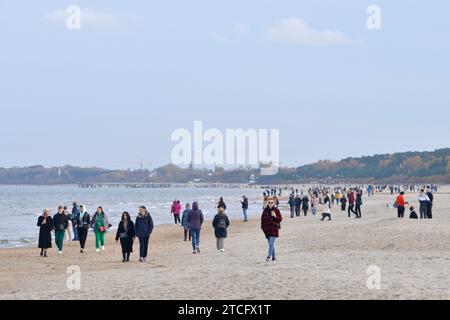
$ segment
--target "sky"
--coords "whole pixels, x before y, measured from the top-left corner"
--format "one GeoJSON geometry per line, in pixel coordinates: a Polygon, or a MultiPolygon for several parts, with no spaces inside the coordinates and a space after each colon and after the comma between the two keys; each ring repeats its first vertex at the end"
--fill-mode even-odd
{"type": "Polygon", "coordinates": [[[338,160],[345,157],[450,147],[450,60],[449,21],[450,3],[444,0],[424,1],[337,0],[311,1],[282,0],[106,1],[95,0],[47,1],[0,0],[0,167],[37,165],[61,166],[66,164],[110,168],[137,168],[141,160],[150,168],[169,163],[175,143],[171,141],[171,133],[180,127],[192,131],[196,120],[203,121],[204,128],[231,129],[280,129],[280,160],[282,165],[297,166],[323,159],[338,160]],[[66,9],[70,4],[81,8],[81,30],[68,30],[66,9]],[[367,7],[377,5],[381,11],[381,30],[370,30],[367,26],[367,7]]]}

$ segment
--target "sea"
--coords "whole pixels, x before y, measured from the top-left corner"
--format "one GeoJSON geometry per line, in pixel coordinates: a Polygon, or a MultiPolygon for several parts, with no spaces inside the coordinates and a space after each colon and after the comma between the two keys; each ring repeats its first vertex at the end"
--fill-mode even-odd
{"type": "Polygon", "coordinates": [[[44,208],[50,208],[52,215],[56,213],[59,205],[67,206],[71,210],[74,201],[85,206],[91,215],[96,211],[97,207],[102,206],[108,216],[113,227],[117,227],[122,213],[127,210],[134,221],[138,211],[139,206],[145,205],[153,217],[155,225],[174,223],[170,210],[174,198],[181,201],[183,209],[186,203],[198,202],[207,220],[212,220],[216,212],[216,204],[220,197],[224,197],[227,207],[227,214],[232,219],[242,219],[242,211],[240,201],[245,194],[249,199],[249,208],[248,213],[249,217],[261,215],[261,198],[263,190],[256,188],[208,188],[204,187],[166,188],[81,188],[77,186],[62,185],[60,186],[0,186],[0,248],[17,247],[37,244],[39,229],[37,225],[37,221],[44,208]]]}

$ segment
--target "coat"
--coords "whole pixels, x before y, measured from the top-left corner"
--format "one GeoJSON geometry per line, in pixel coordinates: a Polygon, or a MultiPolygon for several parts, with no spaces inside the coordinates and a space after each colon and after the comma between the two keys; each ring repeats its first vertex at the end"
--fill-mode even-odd
{"type": "Polygon", "coordinates": [[[212,225],[214,228],[215,237],[218,238],[227,238],[227,228],[229,227],[230,223],[229,219],[226,214],[219,214],[218,212],[214,218],[212,224],[212,225]],[[225,221],[226,228],[219,228],[219,223],[221,219],[224,219],[225,221]]]}
{"type": "Polygon", "coordinates": [[[263,211],[261,218],[261,228],[267,238],[272,237],[279,237],[279,234],[280,224],[282,220],[282,216],[280,211],[278,208],[274,207],[272,210],[268,207],[263,211]],[[272,217],[271,212],[273,209],[274,213],[275,211],[276,217],[272,217]]]}
{"type": "Polygon", "coordinates": [[[120,239],[123,254],[124,253],[133,252],[133,244],[135,236],[135,226],[133,222],[132,221],[128,221],[127,231],[126,229],[125,231],[124,223],[122,220],[119,224],[116,235],[115,240],[117,241],[120,239]],[[121,234],[123,234],[126,233],[128,237],[124,238],[120,238],[121,234]]]}
{"type": "Polygon", "coordinates": [[[148,212],[143,215],[145,216],[138,215],[136,219],[135,226],[135,235],[140,238],[142,238],[149,237],[153,231],[154,227],[153,220],[149,213],[148,212]]]}
{"type": "Polygon", "coordinates": [[[190,229],[199,230],[200,230],[204,220],[204,217],[202,212],[199,208],[198,210],[191,210],[189,213],[188,218],[187,220],[190,226],[190,229]]]}
{"type": "Polygon", "coordinates": [[[53,216],[53,227],[55,231],[56,232],[60,231],[64,231],[68,228],[69,222],[68,216],[63,213],[62,214],[58,213],[53,216]]]}
{"type": "MultiPolygon", "coordinates": [[[[97,227],[96,222],[99,216],[99,214],[97,211],[92,218],[90,225],[92,229],[97,230],[97,227]]],[[[105,229],[105,233],[107,232],[110,226],[108,218],[104,212],[102,222],[103,226],[105,229]]]]}
{"type": "Polygon", "coordinates": [[[185,230],[189,230],[190,226],[189,227],[188,216],[190,211],[191,210],[187,209],[185,211],[184,209],[181,220],[181,224],[184,228],[185,230]]]}
{"type": "Polygon", "coordinates": [[[53,248],[52,247],[52,242],[51,233],[53,226],[53,220],[51,216],[47,216],[45,219],[42,215],[38,218],[37,226],[40,227],[39,236],[38,248],[43,249],[53,248]],[[47,220],[45,224],[41,223],[45,220],[43,219],[47,220]]]}

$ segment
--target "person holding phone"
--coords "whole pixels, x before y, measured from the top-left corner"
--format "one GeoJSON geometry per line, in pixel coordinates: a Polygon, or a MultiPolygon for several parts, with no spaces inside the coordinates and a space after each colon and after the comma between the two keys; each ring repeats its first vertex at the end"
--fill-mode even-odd
{"type": "Polygon", "coordinates": [[[86,211],[86,207],[84,205],[80,205],[79,210],[80,208],[80,213],[74,221],[77,231],[79,241],[80,245],[80,253],[84,253],[85,248],[85,244],[87,239],[89,227],[91,220],[89,213],[86,211]]]}

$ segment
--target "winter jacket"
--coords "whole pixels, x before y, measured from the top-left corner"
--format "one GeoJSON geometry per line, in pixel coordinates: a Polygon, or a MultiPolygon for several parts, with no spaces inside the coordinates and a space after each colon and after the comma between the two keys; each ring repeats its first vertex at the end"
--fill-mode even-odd
{"type": "Polygon", "coordinates": [[[219,214],[218,212],[214,218],[212,224],[212,225],[214,228],[215,237],[218,238],[227,238],[227,228],[229,227],[230,223],[229,219],[226,214],[219,214]],[[220,227],[221,224],[221,220],[224,220],[225,229],[220,227]]]}
{"type": "Polygon", "coordinates": [[[189,213],[187,220],[191,229],[198,230],[200,230],[204,220],[204,217],[202,211],[199,209],[195,209],[197,210],[191,210],[189,213]]]}
{"type": "Polygon", "coordinates": [[[272,237],[279,237],[279,234],[280,224],[282,220],[282,216],[280,211],[279,209],[275,207],[271,209],[268,206],[263,212],[261,218],[261,228],[267,238],[272,237]],[[276,215],[276,218],[271,215],[272,211],[274,211],[276,215]]]}
{"type": "Polygon", "coordinates": [[[139,215],[137,216],[135,224],[135,235],[140,238],[142,238],[149,237],[152,232],[154,227],[153,220],[149,213],[147,211],[143,216],[139,215]]]}

